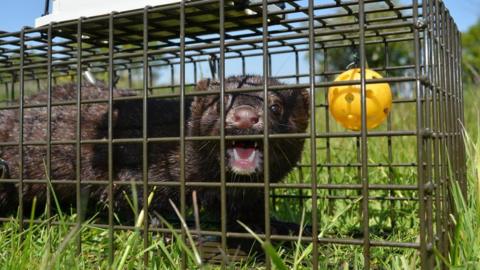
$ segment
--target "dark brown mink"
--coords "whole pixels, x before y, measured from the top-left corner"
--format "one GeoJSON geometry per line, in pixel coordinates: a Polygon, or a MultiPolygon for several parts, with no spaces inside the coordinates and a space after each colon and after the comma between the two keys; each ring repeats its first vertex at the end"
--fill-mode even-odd
{"type": "MultiPolygon", "coordinates": [[[[269,115],[268,124],[269,132],[273,134],[284,133],[303,133],[307,128],[309,116],[308,106],[309,98],[306,89],[269,91],[268,100],[269,115]]],[[[225,135],[263,134],[264,118],[264,109],[263,91],[225,95],[225,135]]],[[[220,85],[218,81],[204,80],[197,84],[196,91],[209,91],[213,94],[186,99],[185,108],[187,136],[210,136],[220,135],[219,95],[220,85]]],[[[226,141],[225,165],[227,182],[263,182],[263,140],[226,141]]],[[[185,181],[190,182],[205,182],[220,181],[220,149],[218,140],[208,141],[185,141],[185,181]]],[[[263,188],[227,188],[227,221],[231,230],[238,230],[236,220],[241,220],[259,232],[264,225],[263,188]]],[[[160,143],[148,142],[148,182],[180,182],[179,142],[160,143]]],[[[178,137],[180,132],[179,100],[155,98],[148,101],[147,126],[148,137],[178,137]]],[[[142,138],[143,100],[114,101],[113,120],[113,135],[114,139],[129,138],[142,138]]],[[[288,174],[300,158],[304,139],[270,139],[270,182],[278,182],[288,174]]],[[[142,177],[142,144],[115,144],[113,150],[113,165],[114,179],[122,181],[140,181],[142,177]]],[[[108,152],[105,145],[93,144],[82,145],[81,158],[81,180],[106,180],[108,176],[108,152]]],[[[108,134],[108,108],[106,104],[82,104],[82,139],[97,139],[106,138],[108,134]]],[[[75,145],[61,145],[51,145],[52,169],[50,178],[57,180],[75,180],[75,145]]],[[[76,120],[76,106],[52,106],[52,140],[75,140],[76,120]]],[[[24,119],[25,141],[46,141],[47,108],[26,110],[24,119]]],[[[45,179],[44,160],[47,148],[26,146],[24,154],[24,179],[45,179]]],[[[220,189],[187,187],[186,198],[191,198],[191,193],[195,188],[199,196],[199,202],[205,213],[218,221],[220,217],[220,189]]],[[[150,209],[162,214],[171,212],[170,199],[179,205],[179,188],[157,187],[150,209]]],[[[0,140],[18,142],[18,111],[1,111],[0,116],[0,140]]],[[[114,185],[114,210],[122,221],[132,220],[132,210],[125,196],[132,193],[131,185],[114,185]]],[[[91,185],[88,197],[93,207],[88,214],[106,213],[108,202],[107,185],[91,185]]],[[[262,87],[264,78],[257,76],[234,76],[225,79],[225,89],[262,87]]],[[[0,187],[0,208],[16,208],[18,195],[15,186],[2,183],[0,187]]],[[[9,164],[12,178],[19,178],[19,163],[18,148],[14,146],[9,148],[2,148],[0,155],[9,164]]],[[[35,196],[41,202],[45,202],[45,184],[29,184],[24,186],[23,194],[26,210],[35,196]]],[[[55,184],[55,192],[62,206],[74,206],[75,193],[72,184],[55,184]]],[[[54,87],[52,94],[54,101],[75,100],[76,92],[74,85],[54,87]]],[[[105,87],[87,85],[82,88],[83,99],[100,99],[109,97],[105,87]]],[[[26,102],[47,103],[47,94],[41,93],[27,98],[26,102]]],[[[139,207],[143,205],[143,193],[138,185],[137,199],[139,207]]],[[[115,90],[115,96],[127,96],[135,94],[125,90],[115,90]]],[[[267,79],[270,86],[281,85],[276,79],[267,79]]]]}
{"type": "MultiPolygon", "coordinates": [[[[277,91],[268,91],[268,129],[270,134],[289,133],[304,133],[308,125],[309,115],[309,93],[304,89],[290,89],[277,91]]],[[[225,135],[254,135],[263,134],[264,124],[264,100],[262,91],[225,95],[225,135]]],[[[226,182],[263,182],[263,139],[251,140],[226,141],[225,165],[226,165],[226,182]]],[[[220,142],[216,140],[202,141],[188,139],[185,143],[185,181],[190,182],[220,182],[220,142]]],[[[263,188],[227,188],[227,222],[230,230],[240,230],[236,221],[239,219],[260,232],[264,225],[264,197],[263,188]]],[[[219,94],[196,96],[192,102],[188,111],[187,132],[188,136],[215,136],[220,134],[220,105],[219,94]]],[[[151,144],[148,151],[148,178],[150,182],[180,181],[179,146],[177,142],[168,144],[151,144]]],[[[269,165],[271,182],[278,182],[288,174],[300,159],[304,143],[303,139],[271,139],[269,143],[270,160],[269,165]]],[[[115,104],[113,133],[115,138],[141,138],[142,130],[141,120],[143,116],[141,101],[122,101],[115,104]]],[[[140,180],[142,175],[142,154],[141,145],[126,144],[115,147],[113,155],[116,178],[121,181],[140,180]]],[[[179,117],[171,119],[165,111],[172,111],[174,107],[179,105],[177,100],[175,105],[170,105],[158,100],[149,103],[148,116],[148,135],[179,136],[179,126],[167,132],[162,122],[178,121],[179,117]]],[[[193,190],[197,191],[200,204],[206,215],[218,221],[220,220],[220,188],[186,187],[186,198],[190,198],[193,190]]],[[[160,213],[168,213],[171,208],[168,199],[173,200],[175,204],[179,205],[179,188],[162,187],[157,189],[150,208],[160,213]]],[[[225,89],[261,87],[263,83],[263,76],[234,76],[225,79],[225,89]]],[[[115,213],[130,213],[124,198],[124,192],[128,192],[129,187],[116,186],[115,191],[115,213]]],[[[219,81],[204,80],[197,84],[196,91],[220,92],[219,81]]],[[[105,164],[105,151],[94,151],[99,164],[105,164]]],[[[96,190],[101,193],[93,196],[106,204],[107,190],[96,190]]],[[[277,80],[268,78],[268,86],[283,85],[277,80]]],[[[105,117],[100,133],[106,134],[108,126],[105,117]]],[[[139,205],[143,204],[142,193],[138,192],[139,205]]],[[[185,103],[190,105],[190,99],[185,103]]]]}
{"type": "MultiPolygon", "coordinates": [[[[47,154],[47,128],[48,116],[46,106],[48,99],[47,91],[43,91],[24,98],[24,105],[46,105],[39,107],[25,108],[23,123],[23,142],[45,142],[45,145],[31,145],[23,147],[23,179],[46,179],[46,173],[45,165],[47,154]]],[[[75,201],[74,182],[76,178],[76,149],[74,143],[51,145],[51,167],[50,180],[70,180],[70,184],[55,184],[55,193],[62,205],[66,206],[71,204],[75,201]]],[[[51,141],[76,141],[77,105],[56,105],[51,107],[51,141]]],[[[107,102],[85,104],[81,105],[81,139],[97,139],[101,138],[98,134],[98,127],[104,115],[108,110],[107,102]]],[[[0,110],[0,141],[19,144],[19,109],[14,109],[0,110]]],[[[92,167],[93,151],[93,145],[84,144],[81,148],[81,178],[87,180],[107,179],[106,171],[96,170],[92,167]]],[[[2,215],[14,212],[18,206],[18,185],[2,182],[0,178],[0,209],[2,209],[2,215]]],[[[39,209],[45,203],[47,187],[45,184],[31,184],[24,183],[23,193],[24,213],[28,215],[34,198],[37,197],[39,209]]],[[[17,180],[20,176],[20,155],[18,145],[0,147],[0,156],[8,166],[9,172],[8,178],[17,180]]],[[[77,98],[76,84],[66,84],[52,87],[51,96],[52,103],[75,102],[77,98]]],[[[107,99],[109,94],[108,89],[101,82],[95,85],[89,84],[82,85],[81,93],[83,100],[90,100],[107,99]]],[[[125,90],[115,90],[114,96],[132,96],[133,92],[125,90]]]]}

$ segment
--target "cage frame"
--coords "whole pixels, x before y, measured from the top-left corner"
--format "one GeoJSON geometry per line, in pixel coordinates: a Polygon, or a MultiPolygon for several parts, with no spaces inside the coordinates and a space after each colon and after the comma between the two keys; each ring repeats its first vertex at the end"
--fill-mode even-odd
{"type": "MultiPolygon", "coordinates": [[[[111,264],[114,259],[114,231],[118,229],[135,229],[131,226],[115,225],[113,214],[113,185],[130,184],[113,180],[112,155],[114,145],[129,142],[141,143],[145,154],[150,142],[179,141],[181,181],[153,183],[147,179],[148,157],[143,153],[143,177],[141,183],[144,198],[148,197],[148,186],[178,186],[180,190],[180,213],[186,217],[186,186],[192,186],[220,188],[221,216],[226,217],[226,189],[234,187],[264,188],[265,232],[259,236],[266,240],[297,240],[296,236],[272,235],[270,225],[270,196],[279,197],[274,190],[282,188],[310,189],[312,194],[306,198],[318,202],[318,190],[357,190],[362,197],[361,210],[363,238],[354,239],[318,238],[317,204],[312,202],[312,236],[303,236],[300,240],[312,243],[315,255],[322,244],[358,245],[363,249],[364,269],[370,269],[372,247],[398,247],[419,249],[422,269],[431,269],[436,264],[432,248],[438,247],[442,254],[448,254],[450,232],[454,228],[449,216],[455,212],[451,203],[451,181],[458,181],[463,193],[467,193],[465,148],[462,136],[463,108],[463,95],[460,34],[444,3],[439,0],[413,0],[408,4],[398,6],[389,0],[334,1],[328,4],[315,4],[315,0],[308,0],[307,8],[286,0],[293,8],[270,14],[265,7],[282,1],[264,0],[252,5],[263,12],[254,26],[238,25],[256,30],[241,37],[229,35],[233,28],[225,27],[225,18],[233,9],[222,0],[182,1],[177,4],[153,7],[66,22],[54,23],[34,29],[26,27],[15,33],[0,33],[0,57],[8,60],[0,61],[0,83],[4,84],[8,97],[13,101],[18,81],[19,105],[5,105],[1,110],[19,109],[19,143],[1,142],[0,147],[18,146],[20,165],[23,169],[23,147],[31,145],[45,145],[47,149],[46,162],[49,176],[51,169],[51,145],[74,144],[77,155],[76,164],[81,164],[80,148],[82,144],[108,144],[108,180],[81,180],[81,166],[76,166],[75,192],[77,206],[82,204],[82,185],[107,185],[109,200],[108,224],[94,225],[108,230],[109,240],[108,260],[111,264]],[[269,140],[277,138],[310,138],[310,173],[310,183],[269,183],[269,166],[264,167],[264,183],[230,183],[225,178],[225,140],[246,139],[246,136],[225,135],[225,105],[220,103],[221,128],[219,136],[201,137],[186,136],[184,111],[187,97],[203,93],[186,93],[186,63],[200,64],[208,59],[194,61],[194,57],[207,55],[212,47],[218,55],[218,75],[221,87],[218,93],[222,101],[226,94],[249,91],[263,91],[265,99],[269,92],[286,88],[309,89],[311,98],[309,106],[312,113],[309,130],[302,134],[269,134],[268,127],[264,126],[264,135],[252,135],[247,138],[263,140],[266,165],[269,159],[269,140]],[[370,239],[369,208],[371,190],[412,190],[418,192],[419,242],[395,242],[370,239]],[[409,82],[415,85],[415,97],[405,101],[416,105],[416,127],[414,131],[368,131],[366,127],[366,85],[374,82],[409,82]],[[114,100],[127,100],[141,99],[143,106],[143,135],[141,139],[115,139],[110,127],[107,140],[81,140],[80,107],[84,104],[108,102],[108,126],[112,126],[112,110],[114,100]],[[164,55],[161,60],[175,73],[174,65],[179,65],[179,94],[166,94],[158,97],[177,97],[180,101],[180,136],[175,138],[148,138],[147,133],[147,102],[153,85],[151,79],[156,55],[164,55]],[[360,84],[362,96],[362,130],[354,132],[317,132],[315,111],[328,105],[317,104],[315,97],[322,94],[318,89],[334,86],[360,84]],[[411,41],[414,45],[414,65],[390,67],[394,69],[414,69],[415,75],[408,77],[388,77],[381,79],[366,79],[366,46],[375,42],[387,44],[389,33],[380,30],[408,27],[410,37],[393,39],[411,41]],[[104,66],[91,66],[107,72],[109,97],[105,100],[84,101],[79,90],[76,101],[70,102],[53,102],[51,95],[55,77],[54,70],[67,65],[67,76],[73,76],[78,90],[82,88],[84,65],[104,60],[104,66]],[[337,74],[319,73],[315,68],[318,63],[315,57],[318,50],[350,46],[346,44],[336,45],[336,39],[316,41],[319,36],[341,35],[340,41],[352,41],[359,49],[361,80],[344,82],[318,81],[316,77],[337,74]],[[203,182],[186,182],[185,177],[185,142],[207,139],[220,141],[221,181],[203,182]],[[368,139],[372,137],[387,137],[389,141],[388,156],[393,157],[391,139],[397,136],[416,137],[416,162],[408,163],[372,164],[368,162],[368,139]],[[242,71],[245,75],[245,57],[263,56],[262,67],[265,82],[262,87],[229,90],[225,89],[225,61],[230,58],[242,58],[242,71]],[[357,138],[358,164],[321,164],[317,163],[316,144],[318,139],[326,139],[327,145],[332,138],[357,138]],[[270,42],[279,42],[278,47],[291,47],[296,57],[296,85],[268,87],[268,78],[271,74],[271,56],[283,51],[269,51],[277,47],[270,42]],[[139,65],[143,72],[141,97],[113,98],[117,68],[115,61],[124,58],[138,58],[137,62],[125,63],[125,70],[131,70],[139,65]],[[218,18],[212,19],[211,24],[218,24],[218,37],[210,38],[219,42],[208,44],[209,38],[201,39],[200,44],[192,36],[188,16],[196,16],[188,8],[217,4],[218,18]],[[51,107],[74,104],[77,108],[76,140],[54,141],[51,134],[51,107]],[[369,167],[417,167],[417,185],[369,183],[369,167]],[[179,31],[171,35],[178,38],[178,49],[173,42],[150,47],[152,36],[149,29],[161,27],[152,22],[151,15],[178,8],[179,13],[170,16],[178,21],[179,31]],[[23,123],[25,109],[44,107],[48,110],[47,142],[29,142],[24,139],[23,123]],[[129,16],[142,20],[141,36],[133,38],[142,44],[134,50],[116,53],[116,21],[129,16]],[[358,168],[360,184],[317,183],[317,171],[320,166],[329,169],[336,166],[358,168]],[[307,26],[293,28],[294,34],[283,35],[281,30],[269,30],[271,15],[282,15],[300,11],[308,15],[307,26]],[[107,24],[108,52],[97,52],[93,49],[84,47],[85,25],[97,23],[101,26],[107,24]],[[48,100],[46,104],[25,105],[25,81],[47,80],[48,100]],[[314,12],[334,7],[346,10],[346,16],[357,15],[358,23],[347,23],[348,29],[337,29],[314,12]],[[366,4],[379,2],[388,5],[388,11],[396,12],[399,18],[383,18],[387,21],[384,25],[370,24],[366,19],[367,14],[381,10],[365,10],[366,4]],[[299,55],[308,51],[309,74],[299,74],[299,55]],[[30,63],[28,51],[39,50],[40,63],[30,63]],[[232,46],[250,44],[256,53],[247,54],[248,49],[231,50],[232,46]],[[71,37],[69,42],[54,42],[54,30],[57,35],[71,37]],[[381,40],[367,40],[369,31],[377,32],[381,40]],[[307,47],[304,41],[297,44],[287,42],[297,38],[308,40],[307,47]],[[30,47],[25,44],[38,40],[46,44],[30,47]],[[33,70],[46,68],[46,72],[33,74],[33,70]],[[47,35],[29,38],[32,33],[42,33],[47,35]],[[401,10],[412,10],[412,15],[404,15],[401,10]],[[73,59],[53,58],[62,54],[73,59]],[[309,83],[301,83],[300,78],[307,78],[309,83]],[[61,46],[66,52],[56,51],[61,46]],[[199,53],[187,55],[191,50],[199,53]],[[358,7],[357,13],[351,7],[358,7]],[[449,164],[454,170],[450,172],[449,164]]],[[[221,218],[220,231],[200,231],[221,238],[221,247],[226,250],[228,237],[251,238],[248,233],[228,232],[226,218],[221,218]]],[[[22,169],[18,179],[1,179],[0,183],[15,183],[21,192],[25,184],[48,182],[44,179],[24,179],[22,169]]],[[[166,232],[170,230],[151,228],[145,221],[142,229],[144,246],[149,247],[148,232],[166,232]]],[[[23,216],[23,193],[18,191],[20,227],[27,223],[23,216]]],[[[51,217],[52,211],[51,193],[47,187],[47,218],[51,217]]],[[[278,21],[287,25],[296,21],[283,18],[278,21]]],[[[318,266],[318,255],[311,260],[315,270],[318,266]]],[[[78,220],[73,226],[80,226],[82,222],[79,211],[78,220]]],[[[77,239],[78,250],[82,249],[80,235],[77,239]]],[[[148,256],[144,255],[144,264],[148,267],[148,256]]],[[[62,180],[49,180],[54,186],[62,180]]],[[[181,268],[186,269],[184,253],[181,268]]],[[[389,71],[388,60],[382,70],[389,71]]],[[[0,217],[0,221],[8,221],[9,217],[0,217]]],[[[184,239],[186,231],[178,229],[184,239]]],[[[204,26],[205,33],[211,32],[208,26],[204,26]]],[[[266,269],[272,267],[266,259],[266,269]]],[[[195,67],[194,81],[198,81],[195,67]]],[[[143,203],[143,210],[147,212],[147,205],[143,203]]],[[[268,118],[267,102],[264,109],[268,118]]],[[[327,129],[329,120],[326,114],[327,129]]],[[[56,225],[54,221],[47,226],[56,225]]]]}

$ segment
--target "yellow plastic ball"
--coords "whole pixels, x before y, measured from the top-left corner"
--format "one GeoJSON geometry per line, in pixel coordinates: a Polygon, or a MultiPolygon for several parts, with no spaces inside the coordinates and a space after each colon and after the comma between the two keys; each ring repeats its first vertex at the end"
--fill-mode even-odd
{"type": "MultiPolygon", "coordinates": [[[[338,86],[333,86],[329,88],[328,93],[329,110],[335,120],[339,122],[344,127],[348,129],[357,131],[361,129],[361,87],[359,83],[358,85],[338,86]]],[[[386,118],[391,109],[392,103],[392,96],[390,87],[388,83],[367,83],[366,88],[366,98],[367,128],[372,129],[380,125],[386,118]]],[[[338,76],[334,81],[340,81],[361,80],[361,69],[355,68],[346,71],[338,76]]],[[[379,79],[383,76],[372,70],[366,68],[366,79],[379,79]]]]}

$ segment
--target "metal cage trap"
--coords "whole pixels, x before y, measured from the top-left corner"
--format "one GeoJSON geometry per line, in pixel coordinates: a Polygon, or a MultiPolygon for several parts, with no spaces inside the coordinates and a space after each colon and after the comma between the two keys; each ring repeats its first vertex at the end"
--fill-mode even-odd
{"type": "MultiPolygon", "coordinates": [[[[57,211],[52,198],[54,193],[66,210],[78,214],[71,226],[80,225],[92,209],[103,212],[91,225],[109,230],[108,258],[113,261],[116,230],[134,229],[133,216],[117,219],[120,212],[131,211],[122,196],[139,197],[138,210],[149,211],[141,227],[145,248],[153,241],[151,235],[176,231],[185,236],[185,231],[175,214],[171,218],[173,229],[158,225],[156,214],[163,215],[161,209],[146,204],[148,196],[171,198],[194,235],[215,239],[222,250],[229,250],[233,239],[254,241],[251,234],[230,224],[231,219],[239,218],[263,239],[272,242],[296,242],[301,225],[305,227],[300,241],[312,245],[312,254],[308,259],[312,268],[336,267],[354,260],[354,254],[362,254],[363,269],[382,269],[391,263],[379,249],[398,254],[406,252],[420,257],[417,267],[428,270],[442,263],[435,259],[434,249],[447,256],[454,212],[450,188],[456,182],[466,194],[466,162],[462,135],[463,107],[460,33],[442,1],[347,0],[255,1],[198,0],[176,3],[49,24],[0,35],[0,85],[3,89],[0,111],[0,154],[3,176],[0,180],[0,206],[11,211],[0,211],[0,220],[7,221],[16,213],[22,225],[28,223],[34,196],[38,200],[37,207],[46,211],[33,222],[52,217],[57,211]],[[345,86],[357,87],[359,97],[359,130],[347,130],[330,114],[329,90],[345,86]],[[274,128],[276,117],[298,105],[282,101],[282,107],[272,107],[275,98],[282,99],[286,89],[292,96],[306,90],[308,97],[301,108],[309,113],[308,119],[291,118],[294,125],[303,120],[309,127],[296,133],[274,128]],[[248,121],[259,122],[258,117],[270,120],[257,132],[229,133],[227,121],[233,104],[244,101],[254,102],[261,113],[248,121]],[[374,129],[367,129],[370,86],[383,83],[391,88],[392,104],[384,122],[374,129]],[[232,177],[229,167],[232,143],[237,153],[260,155],[261,177],[232,177]],[[207,134],[195,129],[191,104],[203,100],[206,107],[204,114],[217,112],[217,131],[207,134]],[[209,141],[202,145],[218,157],[212,168],[192,166],[192,145],[209,141]],[[288,143],[305,141],[299,161],[280,168],[274,163],[289,159],[288,143]],[[192,171],[216,170],[216,179],[194,179],[192,171]],[[334,79],[353,65],[358,69],[358,77],[342,80],[334,79]],[[210,203],[203,204],[192,198],[192,192],[210,203]],[[333,248],[344,254],[345,258],[332,257],[333,248]],[[286,170],[289,174],[276,180],[279,170],[286,170]],[[367,78],[371,70],[382,76],[367,78]],[[197,91],[204,83],[210,91],[197,91]]],[[[81,248],[81,233],[76,244],[81,248]]]]}

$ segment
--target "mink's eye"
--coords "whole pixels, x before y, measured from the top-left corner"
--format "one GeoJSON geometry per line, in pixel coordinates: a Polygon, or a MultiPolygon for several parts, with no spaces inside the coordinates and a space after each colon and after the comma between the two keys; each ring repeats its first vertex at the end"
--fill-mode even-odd
{"type": "Polygon", "coordinates": [[[281,114],[282,110],[281,112],[281,108],[280,105],[276,104],[272,104],[270,107],[270,109],[273,113],[277,115],[281,114]]]}

